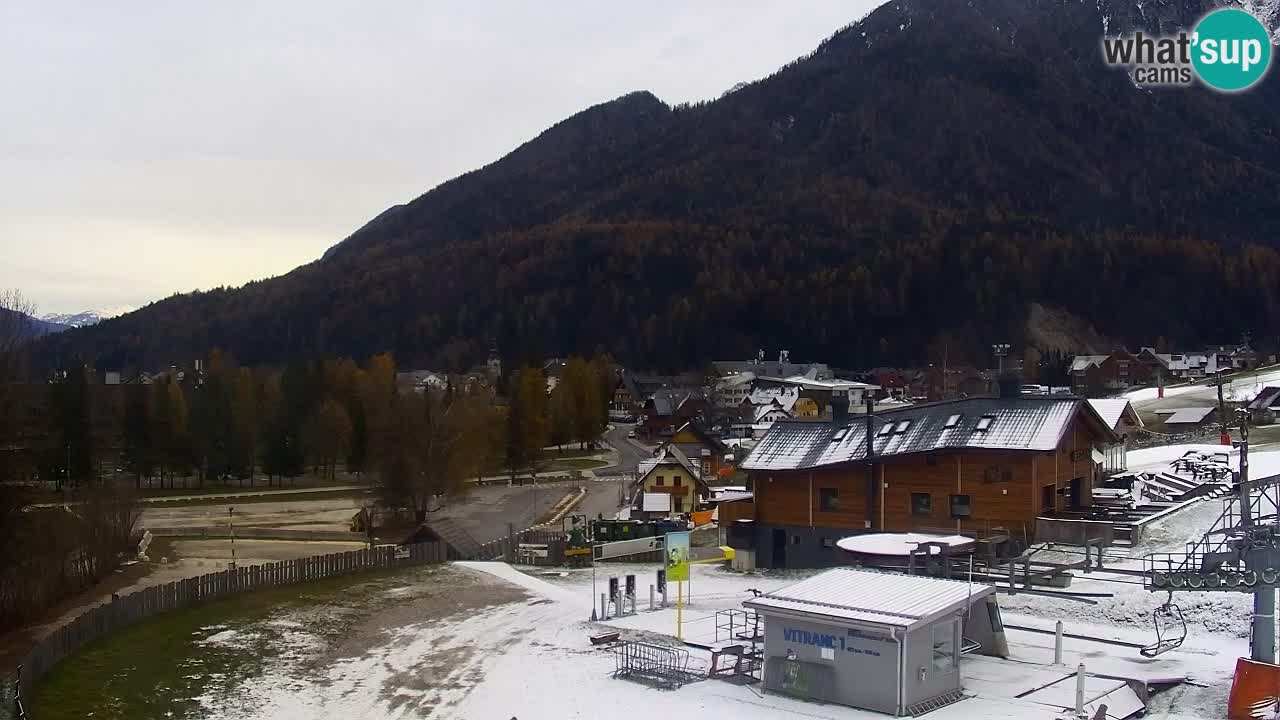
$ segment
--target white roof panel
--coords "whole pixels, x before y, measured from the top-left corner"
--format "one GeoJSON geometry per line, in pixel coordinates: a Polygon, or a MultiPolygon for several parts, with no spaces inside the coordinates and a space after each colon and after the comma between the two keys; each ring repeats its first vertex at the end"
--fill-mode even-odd
{"type": "Polygon", "coordinates": [[[1208,415],[1214,411],[1214,407],[1199,407],[1195,408],[1179,408],[1173,411],[1165,420],[1165,424],[1192,424],[1202,422],[1208,415]]]}
{"type": "Polygon", "coordinates": [[[1126,409],[1130,404],[1129,400],[1122,398],[1114,398],[1110,399],[1093,399],[1087,400],[1097,414],[1101,417],[1106,424],[1114,430],[1117,426],[1126,409]]]}
{"type": "Polygon", "coordinates": [[[671,496],[666,493],[644,493],[642,501],[642,510],[645,512],[671,512],[671,496]]]}
{"type": "Polygon", "coordinates": [[[798,583],[744,602],[744,606],[758,610],[777,610],[822,615],[833,619],[907,628],[922,624],[952,611],[964,608],[971,602],[994,592],[994,587],[938,578],[878,572],[852,568],[836,568],[798,583]]]}

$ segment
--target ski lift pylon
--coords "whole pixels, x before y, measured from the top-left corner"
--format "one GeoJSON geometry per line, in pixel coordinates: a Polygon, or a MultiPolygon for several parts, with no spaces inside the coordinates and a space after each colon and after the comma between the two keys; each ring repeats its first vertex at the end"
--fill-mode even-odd
{"type": "Polygon", "coordinates": [[[1187,634],[1187,626],[1181,610],[1173,601],[1173,595],[1170,591],[1168,600],[1153,612],[1153,621],[1156,633],[1156,642],[1140,649],[1140,654],[1145,657],[1152,658],[1178,647],[1184,642],[1187,634]]]}

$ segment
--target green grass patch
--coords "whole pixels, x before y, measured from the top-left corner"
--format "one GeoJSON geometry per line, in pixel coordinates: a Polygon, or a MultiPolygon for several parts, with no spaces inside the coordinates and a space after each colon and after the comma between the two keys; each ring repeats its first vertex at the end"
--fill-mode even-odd
{"type": "Polygon", "coordinates": [[[301,619],[308,634],[333,642],[379,607],[395,602],[386,591],[432,577],[441,565],[400,570],[385,570],[246,593],[160,615],[101,637],[53,668],[34,688],[30,715],[41,720],[136,720],[144,718],[199,718],[201,707],[198,697],[226,693],[243,679],[253,676],[290,650],[280,637],[281,630],[270,622],[273,617],[288,615],[292,627],[301,619]],[[207,642],[217,633],[235,633],[235,642],[207,642]]]}

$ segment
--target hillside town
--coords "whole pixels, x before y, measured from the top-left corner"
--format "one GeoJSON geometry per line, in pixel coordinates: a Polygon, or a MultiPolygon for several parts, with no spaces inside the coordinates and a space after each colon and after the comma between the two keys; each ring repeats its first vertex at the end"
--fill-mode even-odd
{"type": "Polygon", "coordinates": [[[667,3],[274,0],[269,3],[9,3],[0,5],[0,457],[0,720],[720,720],[1280,720],[1280,78],[1280,0],[839,0],[667,3]]]}

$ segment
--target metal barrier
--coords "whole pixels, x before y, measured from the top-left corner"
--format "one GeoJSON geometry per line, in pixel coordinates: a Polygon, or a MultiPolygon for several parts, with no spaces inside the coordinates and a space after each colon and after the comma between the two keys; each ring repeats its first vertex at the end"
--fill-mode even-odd
{"type": "Polygon", "coordinates": [[[614,648],[615,666],[614,677],[636,681],[656,688],[674,690],[684,685],[704,679],[703,675],[689,671],[688,666],[690,653],[685,649],[635,641],[625,641],[614,648]]]}

